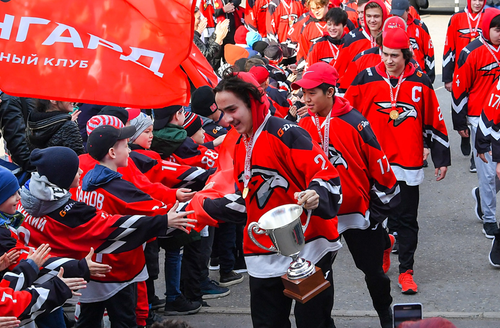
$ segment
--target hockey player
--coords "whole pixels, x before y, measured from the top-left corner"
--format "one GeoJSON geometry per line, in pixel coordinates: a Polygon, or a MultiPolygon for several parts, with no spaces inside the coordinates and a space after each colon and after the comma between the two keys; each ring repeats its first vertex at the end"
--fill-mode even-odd
{"type": "MultiPolygon", "coordinates": [[[[269,104],[263,92],[251,74],[226,72],[224,78],[214,90],[218,106],[225,114],[226,119],[241,136],[236,143],[234,154],[234,179],[245,201],[248,219],[247,224],[257,221],[267,211],[284,204],[297,203],[312,211],[312,217],[305,235],[305,246],[300,254],[322,269],[326,278],[332,285],[305,304],[295,303],[295,319],[298,327],[329,327],[334,325],[330,314],[333,306],[333,284],[331,269],[337,250],[341,247],[337,230],[337,213],[341,196],[340,183],[338,173],[317,144],[312,141],[308,133],[294,124],[282,119],[270,116],[268,112],[269,104]]],[[[262,251],[245,234],[243,247],[250,280],[251,306],[251,314],[254,327],[290,327],[289,317],[292,300],[283,295],[283,285],[280,277],[286,272],[291,260],[287,257],[262,251]]],[[[265,236],[256,236],[259,242],[269,246],[270,240],[265,236]]]]}
{"type": "MultiPolygon", "coordinates": [[[[35,149],[31,155],[31,161],[37,168],[38,172],[33,174],[28,187],[23,187],[21,191],[21,203],[17,209],[26,217],[22,225],[26,232],[20,232],[20,236],[30,245],[37,246],[43,243],[50,243],[52,255],[80,258],[86,255],[89,247],[94,247],[98,257],[106,254],[127,252],[136,249],[146,241],[159,235],[166,235],[167,225],[186,231],[186,227],[194,227],[195,220],[184,217],[194,212],[183,212],[175,213],[176,206],[166,215],[160,215],[153,217],[138,215],[132,216],[110,215],[91,206],[72,200],[68,189],[78,187],[81,171],[78,166],[79,160],[73,150],[63,147],[50,147],[42,150],[35,149]]],[[[133,320],[119,312],[114,313],[112,309],[131,303],[135,306],[134,297],[130,298],[130,289],[97,289],[96,294],[110,294],[123,295],[119,304],[106,304],[110,315],[114,317],[116,322],[125,322],[130,326],[135,326],[135,314],[133,320]]],[[[125,269],[118,272],[124,275],[128,275],[127,270],[132,271],[138,270],[134,263],[128,263],[125,269]]],[[[97,206],[102,199],[95,194],[89,196],[89,201],[97,206]]],[[[95,317],[80,320],[101,318],[102,314],[97,313],[95,317]]],[[[88,303],[98,299],[86,299],[88,303]]]]}
{"type": "Polygon", "coordinates": [[[416,69],[410,61],[412,56],[409,38],[404,29],[394,28],[388,30],[384,36],[382,52],[383,62],[360,73],[346,92],[346,99],[368,119],[387,157],[380,161],[380,170],[392,169],[396,176],[400,190],[401,204],[389,214],[389,232],[397,232],[397,239],[399,243],[399,284],[404,294],[414,294],[419,290],[413,279],[414,254],[417,246],[419,229],[417,219],[419,196],[419,185],[423,182],[424,174],[422,165],[430,151],[423,146],[431,148],[435,171],[435,175],[437,182],[445,178],[448,167],[451,163],[448,137],[444,120],[435,94],[428,76],[416,69]]]}
{"type": "MultiPolygon", "coordinates": [[[[499,72],[500,55],[498,51],[500,47],[500,13],[498,9],[488,8],[482,16],[482,37],[473,41],[462,50],[456,66],[452,94],[452,112],[453,126],[461,137],[469,137],[468,124],[470,127],[470,138],[475,141],[481,112],[486,98],[488,99],[491,86],[496,85],[499,72]]],[[[495,173],[496,167],[488,153],[484,153],[485,157],[489,163],[485,163],[477,157],[477,149],[473,149],[473,157],[476,165],[479,185],[478,195],[475,187],[472,194],[476,199],[476,206],[480,207],[483,215],[478,217],[483,223],[483,232],[487,238],[493,238],[498,231],[498,227],[495,214],[496,210],[496,195],[500,187],[500,183],[495,173]]]]}
{"type": "Polygon", "coordinates": [[[267,37],[270,41],[283,44],[287,42],[289,31],[301,15],[306,11],[301,0],[270,0],[268,10],[266,15],[267,37]]]}
{"type": "Polygon", "coordinates": [[[301,87],[310,114],[300,120],[299,125],[309,132],[313,139],[320,144],[331,162],[338,171],[342,182],[343,202],[338,213],[338,230],[344,237],[357,267],[365,273],[365,279],[382,327],[392,327],[390,280],[384,273],[382,266],[384,251],[390,244],[387,234],[381,223],[385,220],[388,214],[399,202],[397,180],[392,170],[381,170],[379,162],[385,160],[385,156],[367,120],[343,98],[334,95],[338,74],[332,66],[320,62],[311,66],[301,79],[291,86],[296,89],[301,87]]]}
{"type": "Polygon", "coordinates": [[[418,63],[423,72],[427,74],[433,84],[435,79],[435,71],[434,48],[428,29],[424,22],[413,17],[409,12],[410,5],[408,0],[392,0],[392,8],[390,12],[391,15],[395,15],[403,18],[407,25],[407,34],[409,35],[413,53],[413,57],[418,63]]]}
{"type": "Polygon", "coordinates": [[[334,66],[343,44],[344,30],[348,20],[347,14],[342,8],[331,8],[327,13],[325,18],[327,23],[326,32],[323,37],[316,42],[308,51],[307,60],[307,66],[310,66],[315,63],[321,61],[328,63],[333,66],[334,66]]]}
{"type": "MultiPolygon", "coordinates": [[[[363,51],[357,55],[349,65],[344,75],[339,77],[338,86],[338,93],[341,97],[345,93],[347,89],[352,83],[357,75],[362,71],[370,67],[376,66],[378,64],[382,61],[382,51],[381,49],[384,32],[391,28],[401,28],[406,31],[407,27],[405,21],[400,17],[396,16],[392,16],[385,21],[383,27],[383,33],[376,38],[377,46],[363,51]]],[[[412,59],[413,63],[418,66],[418,64],[412,59]]]]}
{"type": "Polygon", "coordinates": [[[344,44],[335,64],[335,67],[341,77],[347,70],[347,68],[355,57],[358,54],[364,50],[375,47],[376,43],[375,39],[381,30],[385,20],[387,19],[388,13],[386,8],[382,0],[369,0],[366,4],[359,6],[358,4],[358,11],[362,10],[364,14],[363,19],[360,23],[361,27],[348,33],[344,38],[344,44]]]}

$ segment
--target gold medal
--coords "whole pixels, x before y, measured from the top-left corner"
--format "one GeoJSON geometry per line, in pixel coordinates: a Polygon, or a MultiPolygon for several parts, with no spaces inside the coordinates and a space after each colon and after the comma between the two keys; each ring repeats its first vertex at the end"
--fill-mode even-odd
{"type": "Polygon", "coordinates": [[[245,199],[247,197],[249,189],[247,188],[249,187],[245,187],[242,194],[243,199],[245,199]]]}
{"type": "Polygon", "coordinates": [[[473,37],[472,39],[471,37],[471,42],[475,40],[476,38],[477,37],[473,37]]]}
{"type": "Polygon", "coordinates": [[[392,120],[396,120],[399,116],[399,112],[396,110],[392,110],[389,115],[392,120]]]}

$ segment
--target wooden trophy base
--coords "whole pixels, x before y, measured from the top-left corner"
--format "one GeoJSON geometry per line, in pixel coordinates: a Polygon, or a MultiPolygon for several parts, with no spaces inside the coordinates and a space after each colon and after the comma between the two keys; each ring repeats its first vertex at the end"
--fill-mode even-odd
{"type": "Polygon", "coordinates": [[[287,274],[285,274],[281,277],[285,288],[284,293],[286,296],[291,298],[303,304],[305,303],[321,292],[329,287],[330,285],[329,281],[325,280],[324,276],[320,267],[315,267],[316,270],[313,274],[307,277],[299,279],[292,280],[288,278],[287,274]]]}

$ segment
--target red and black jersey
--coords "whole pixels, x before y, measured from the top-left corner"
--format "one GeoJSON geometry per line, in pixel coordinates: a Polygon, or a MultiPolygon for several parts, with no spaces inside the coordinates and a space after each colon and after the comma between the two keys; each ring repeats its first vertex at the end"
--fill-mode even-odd
{"type": "Polygon", "coordinates": [[[210,28],[214,28],[215,26],[214,13],[215,11],[214,4],[213,0],[201,0],[200,4],[199,5],[199,9],[201,13],[207,20],[207,27],[210,28]]]}
{"type": "MultiPolygon", "coordinates": [[[[354,58],[353,62],[351,62],[345,74],[339,78],[338,83],[338,94],[342,96],[346,91],[360,72],[368,68],[373,67],[379,64],[382,60],[382,54],[380,48],[377,46],[364,51],[363,51],[354,58]]],[[[412,58],[410,61],[416,68],[419,68],[419,64],[412,58]]]]}
{"type": "Polygon", "coordinates": [[[293,33],[289,34],[290,43],[297,44],[297,60],[298,66],[306,60],[309,51],[314,44],[323,37],[323,35],[327,32],[326,29],[327,25],[326,20],[319,20],[314,17],[312,13],[308,12],[306,17],[294,25],[293,33]]]}
{"type": "Polygon", "coordinates": [[[32,321],[38,316],[44,313],[48,313],[64,304],[66,300],[72,297],[72,292],[62,280],[56,277],[39,284],[32,285],[38,276],[35,271],[28,262],[22,261],[14,270],[14,272],[7,272],[0,282],[0,312],[1,317],[13,316],[21,320],[21,326],[25,326],[32,321]]]}
{"type": "Polygon", "coordinates": [[[343,45],[343,39],[334,39],[327,34],[326,34],[314,44],[311,47],[307,56],[307,67],[308,67],[317,62],[322,61],[334,66],[343,45]]]}
{"type": "Polygon", "coordinates": [[[423,72],[427,74],[433,84],[435,79],[435,70],[434,47],[427,27],[422,20],[415,19],[408,13],[407,26],[407,33],[410,39],[410,43],[413,50],[413,58],[417,61],[423,72]]]}
{"type": "MultiPolygon", "coordinates": [[[[110,214],[131,215],[146,215],[151,216],[167,214],[167,206],[162,202],[154,199],[149,195],[141,191],[130,182],[122,179],[120,174],[102,165],[97,165],[89,171],[81,181],[76,196],[77,200],[110,214]]],[[[96,254],[93,260],[102,263],[110,265],[113,269],[106,277],[91,279],[102,284],[89,284],[88,292],[83,295],[87,301],[91,299],[95,301],[107,299],[131,282],[143,281],[147,279],[147,274],[145,268],[146,263],[143,248],[139,247],[130,251],[118,254],[96,254]]]]}
{"type": "Polygon", "coordinates": [[[269,5],[270,0],[250,0],[246,2],[245,15],[245,22],[248,29],[252,29],[256,31],[264,38],[267,36],[267,29],[266,25],[267,13],[269,5]]]}
{"type": "MultiPolygon", "coordinates": [[[[391,209],[397,205],[399,198],[395,197],[399,192],[395,175],[391,169],[381,168],[380,164],[385,162],[386,156],[379,144],[368,121],[343,98],[335,97],[330,116],[329,134],[328,157],[339,173],[342,186],[343,201],[338,213],[338,230],[340,234],[348,229],[367,229],[370,225],[370,217],[377,222],[384,221],[391,209]]],[[[320,137],[314,116],[306,116],[300,120],[299,125],[309,132],[313,139],[321,145],[325,132],[326,117],[318,117],[321,133],[320,137]]]]}
{"type": "Polygon", "coordinates": [[[207,170],[216,167],[217,160],[218,158],[218,154],[216,150],[207,148],[206,146],[196,144],[191,138],[187,137],[184,141],[168,158],[172,162],[190,166],[195,166],[200,167],[207,170]]]}
{"type": "Polygon", "coordinates": [[[399,181],[404,181],[411,186],[419,185],[423,180],[423,156],[424,138],[426,146],[430,148],[432,153],[432,159],[436,168],[451,165],[448,136],[442,113],[430,80],[426,74],[416,68],[410,63],[406,66],[396,101],[395,110],[391,105],[390,87],[396,92],[397,78],[388,78],[384,63],[379,63],[377,66],[367,69],[358,75],[346,93],[346,99],[368,119],[387,157],[387,163],[382,162],[383,167],[388,169],[390,164],[399,181]]]}
{"type": "MultiPolygon", "coordinates": [[[[129,157],[127,166],[125,167],[118,168],[118,173],[122,174],[122,178],[130,182],[140,190],[163,202],[169,206],[175,204],[176,200],[176,189],[171,189],[160,183],[153,183],[138,169],[133,160],[129,157]]],[[[82,171],[81,178],[83,179],[86,173],[95,167],[95,165],[99,163],[86,153],[79,156],[80,164],[79,166],[82,171]]],[[[74,198],[76,194],[76,190],[72,188],[71,192],[74,198]]]]}
{"type": "Polygon", "coordinates": [[[269,100],[274,108],[275,112],[274,116],[277,116],[282,118],[287,117],[290,105],[287,98],[287,92],[280,90],[270,85],[265,90],[269,100]]]}
{"type": "Polygon", "coordinates": [[[271,0],[269,3],[268,10],[266,16],[267,37],[271,41],[279,43],[283,43],[287,41],[290,28],[297,22],[299,17],[306,11],[301,1],[299,0],[271,0]]]}
{"type": "Polygon", "coordinates": [[[343,76],[347,70],[349,66],[357,55],[363,51],[371,48],[376,46],[375,42],[371,36],[364,29],[360,28],[349,32],[349,33],[344,36],[344,43],[342,48],[338,56],[334,66],[339,74],[339,78],[343,76]]]}
{"type": "Polygon", "coordinates": [[[489,94],[485,100],[483,107],[484,107],[480,117],[476,134],[475,147],[478,153],[485,153],[491,150],[493,161],[500,162],[500,116],[499,112],[500,104],[500,86],[497,80],[497,82],[490,86],[489,94]]]}
{"type": "Polygon", "coordinates": [[[452,94],[452,112],[453,126],[455,130],[466,130],[468,123],[477,127],[485,99],[490,96],[490,87],[496,83],[500,74],[500,68],[497,63],[500,58],[500,47],[495,47],[490,44],[481,37],[473,41],[462,50],[456,66],[452,94]]]}
{"type": "Polygon", "coordinates": [[[481,23],[484,10],[479,13],[473,14],[467,9],[458,12],[451,16],[448,26],[444,48],[443,57],[443,68],[442,81],[445,83],[452,82],[457,61],[463,48],[481,35],[481,23]]]}
{"type": "Polygon", "coordinates": [[[207,170],[197,167],[187,166],[161,159],[161,156],[155,151],[144,149],[134,144],[130,146],[133,150],[130,154],[130,156],[138,168],[151,181],[161,183],[170,188],[189,188],[196,191],[203,189],[208,178],[215,172],[215,168],[207,170]]]}
{"type": "MultiPolygon", "coordinates": [[[[247,224],[258,221],[260,217],[268,211],[280,205],[298,203],[293,194],[308,189],[315,190],[320,197],[318,209],[313,210],[310,222],[305,234],[305,240],[306,244],[300,254],[315,264],[326,252],[338,250],[341,246],[338,241],[339,235],[337,229],[337,212],[340,206],[341,196],[340,182],[338,173],[318,145],[312,141],[310,135],[297,125],[285,120],[268,115],[263,123],[254,133],[254,145],[251,160],[249,188],[248,194],[245,199],[248,219],[247,224]]],[[[289,258],[264,251],[252,242],[246,233],[244,235],[244,251],[249,274],[258,278],[266,278],[280,276],[286,272],[290,262],[289,258]]],[[[246,150],[244,141],[241,136],[235,147],[234,156],[234,177],[240,191],[244,190],[243,180],[246,150]]],[[[256,239],[262,244],[267,247],[271,245],[271,241],[267,235],[257,235],[256,239]]],[[[301,217],[304,224],[306,220],[305,212],[301,217]]]]}

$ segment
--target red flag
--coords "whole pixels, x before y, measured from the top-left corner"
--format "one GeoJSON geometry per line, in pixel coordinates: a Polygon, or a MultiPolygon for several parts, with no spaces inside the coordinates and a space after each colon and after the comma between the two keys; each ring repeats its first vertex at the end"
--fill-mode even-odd
{"type": "Polygon", "coordinates": [[[182,63],[182,67],[196,88],[207,85],[214,89],[218,83],[218,78],[214,71],[212,67],[204,56],[195,44],[193,43],[189,57],[182,63]]]}
{"type": "Polygon", "coordinates": [[[198,220],[194,229],[197,231],[201,231],[205,225],[218,226],[218,222],[209,215],[203,208],[203,202],[206,197],[211,199],[223,197],[228,194],[235,193],[235,187],[233,171],[234,167],[233,161],[235,145],[240,136],[234,129],[229,131],[220,147],[219,156],[218,160],[219,160],[217,171],[208,179],[207,184],[214,182],[212,188],[197,192],[185,210],[195,210],[195,213],[188,216],[190,218],[194,218],[198,220]]]}
{"type": "Polygon", "coordinates": [[[190,0],[90,0],[80,1],[46,0],[14,0],[0,3],[0,88],[8,94],[49,99],[78,101],[95,104],[107,104],[146,108],[162,107],[173,104],[187,104],[189,100],[188,81],[179,66],[190,53],[193,37],[193,15],[195,3],[190,0]]]}

